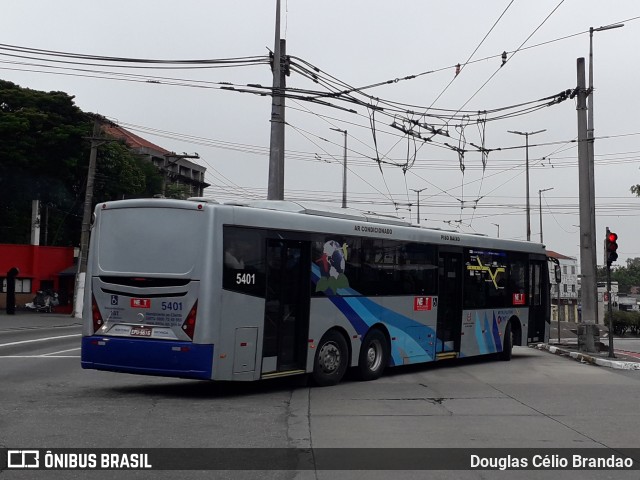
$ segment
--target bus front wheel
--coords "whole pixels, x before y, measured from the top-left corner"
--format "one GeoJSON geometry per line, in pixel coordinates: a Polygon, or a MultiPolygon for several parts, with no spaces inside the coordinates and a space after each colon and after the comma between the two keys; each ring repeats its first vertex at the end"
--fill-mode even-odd
{"type": "Polygon", "coordinates": [[[375,380],[381,376],[389,360],[389,350],[387,338],[380,330],[374,329],[369,332],[365,337],[362,343],[359,357],[358,368],[361,380],[375,380]]]}
{"type": "Polygon", "coordinates": [[[326,333],[317,346],[314,364],[313,379],[318,386],[327,386],[334,385],[340,382],[346,371],[348,364],[348,347],[343,335],[333,330],[326,333]]]}

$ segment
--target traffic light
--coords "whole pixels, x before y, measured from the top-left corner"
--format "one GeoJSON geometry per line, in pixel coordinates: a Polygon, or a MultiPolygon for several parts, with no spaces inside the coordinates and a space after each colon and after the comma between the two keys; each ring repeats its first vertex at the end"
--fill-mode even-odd
{"type": "Polygon", "coordinates": [[[617,241],[618,237],[617,233],[611,232],[607,227],[606,236],[605,251],[607,266],[610,267],[612,263],[616,261],[618,257],[617,251],[618,247],[617,241]]]}

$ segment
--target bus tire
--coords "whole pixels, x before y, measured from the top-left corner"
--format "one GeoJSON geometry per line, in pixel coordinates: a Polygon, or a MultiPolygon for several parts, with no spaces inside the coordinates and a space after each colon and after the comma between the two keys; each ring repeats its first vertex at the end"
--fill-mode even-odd
{"type": "Polygon", "coordinates": [[[511,322],[509,322],[506,327],[503,339],[503,350],[499,355],[499,359],[505,361],[510,361],[512,356],[513,343],[512,326],[511,322]]]}
{"type": "Polygon", "coordinates": [[[328,386],[338,384],[343,377],[346,371],[348,364],[348,349],[346,341],[343,335],[334,330],[330,330],[322,338],[317,347],[314,362],[314,368],[312,376],[315,383],[319,386],[328,386]]]}
{"type": "Polygon", "coordinates": [[[383,373],[389,361],[389,350],[388,341],[383,332],[378,329],[372,329],[365,337],[362,343],[359,356],[358,369],[360,378],[365,381],[374,380],[380,377],[383,373]]]}

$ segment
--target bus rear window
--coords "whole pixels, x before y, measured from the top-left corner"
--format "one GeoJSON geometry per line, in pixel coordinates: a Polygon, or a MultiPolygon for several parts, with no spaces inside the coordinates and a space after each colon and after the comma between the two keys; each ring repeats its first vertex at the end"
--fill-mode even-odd
{"type": "Polygon", "coordinates": [[[166,208],[123,208],[103,211],[100,217],[97,251],[99,268],[103,274],[119,273],[186,275],[191,274],[201,260],[205,233],[202,213],[190,210],[166,208]]]}

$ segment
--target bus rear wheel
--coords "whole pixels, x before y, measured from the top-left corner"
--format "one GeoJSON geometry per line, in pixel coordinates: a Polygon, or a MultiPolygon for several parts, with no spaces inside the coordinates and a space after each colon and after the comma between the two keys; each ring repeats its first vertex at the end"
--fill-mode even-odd
{"type": "Polygon", "coordinates": [[[380,330],[374,329],[369,332],[365,337],[362,343],[359,357],[358,368],[360,378],[365,381],[377,379],[382,375],[389,360],[389,350],[387,338],[380,330]]]}
{"type": "Polygon", "coordinates": [[[499,356],[501,360],[507,361],[511,360],[512,355],[513,343],[512,324],[513,323],[509,322],[505,329],[503,340],[503,349],[499,356]]]}
{"type": "Polygon", "coordinates": [[[338,384],[343,377],[346,371],[348,364],[348,349],[346,341],[342,335],[336,331],[333,330],[326,333],[322,338],[317,347],[314,363],[313,379],[318,386],[328,386],[338,384]]]}

